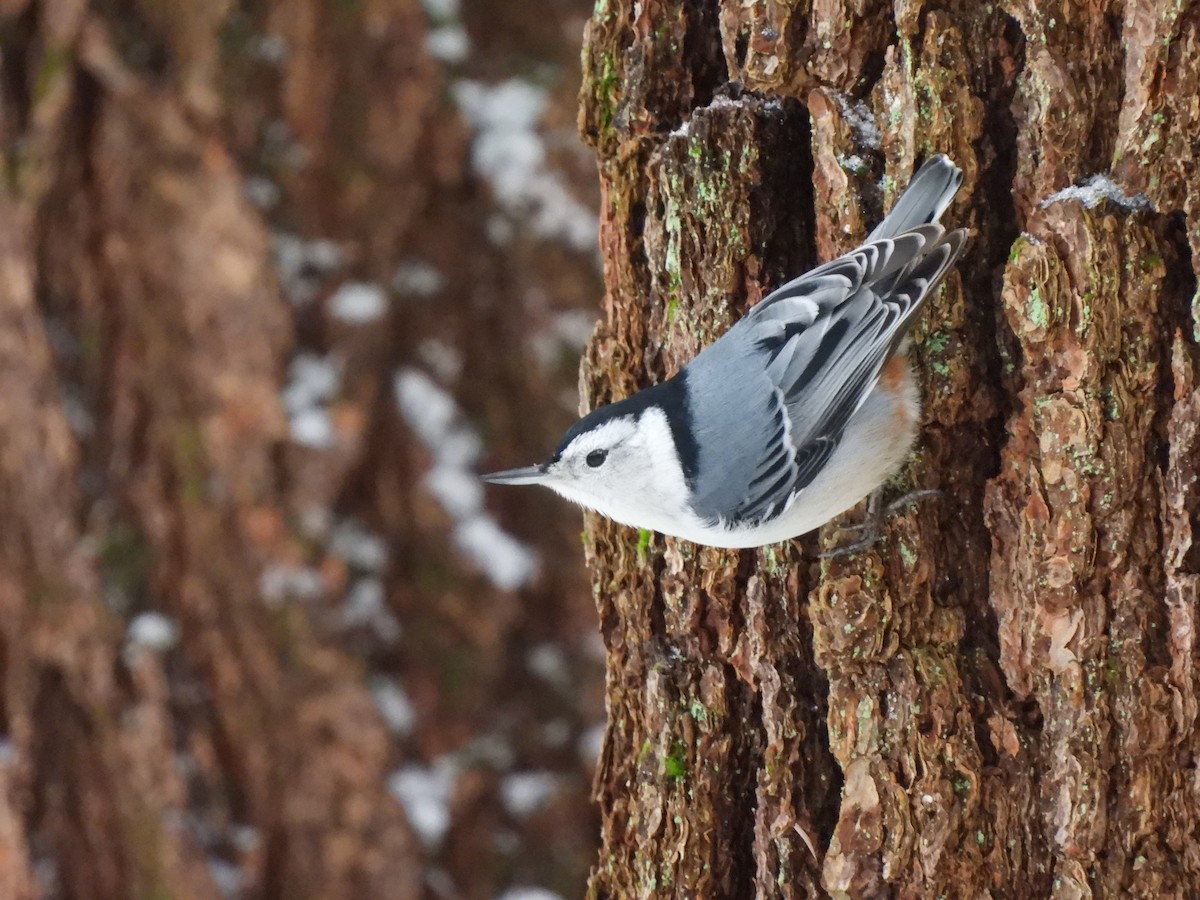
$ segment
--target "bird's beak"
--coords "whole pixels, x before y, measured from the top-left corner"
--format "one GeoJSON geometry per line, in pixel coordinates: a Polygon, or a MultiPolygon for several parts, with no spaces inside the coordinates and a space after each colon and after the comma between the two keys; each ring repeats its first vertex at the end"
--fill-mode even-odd
{"type": "Polygon", "coordinates": [[[548,467],[544,464],[532,466],[513,469],[487,474],[481,476],[482,480],[492,483],[499,484],[515,485],[538,484],[544,482],[548,467]]]}

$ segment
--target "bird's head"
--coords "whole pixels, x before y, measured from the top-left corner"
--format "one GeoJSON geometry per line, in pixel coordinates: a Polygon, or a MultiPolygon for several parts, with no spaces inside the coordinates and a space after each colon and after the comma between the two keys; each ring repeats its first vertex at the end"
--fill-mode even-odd
{"type": "Polygon", "coordinates": [[[546,463],[482,476],[487,481],[499,484],[534,484],[546,486],[564,497],[625,524],[663,530],[661,518],[686,508],[689,492],[666,409],[646,399],[645,391],[631,399],[600,408],[580,420],[566,432],[556,452],[546,463]]]}

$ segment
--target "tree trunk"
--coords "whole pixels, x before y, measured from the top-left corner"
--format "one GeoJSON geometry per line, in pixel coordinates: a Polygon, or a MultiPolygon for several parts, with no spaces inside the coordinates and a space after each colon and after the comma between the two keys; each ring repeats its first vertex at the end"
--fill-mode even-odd
{"type": "Polygon", "coordinates": [[[1186,897],[1200,884],[1196,618],[1200,612],[1200,314],[1194,266],[1200,266],[1200,5],[1165,2],[1114,4],[800,4],[599,0],[585,39],[581,128],[600,158],[606,317],[589,348],[582,375],[589,407],[668,377],[780,281],[857,245],[926,154],[945,151],[964,169],[965,184],[945,221],[973,229],[970,249],[915,328],[913,353],[925,403],[920,447],[889,489],[938,488],[943,496],[896,515],[871,551],[819,563],[814,552],[837,543],[853,512],[805,540],[738,553],[703,548],[588,518],[588,551],[607,651],[609,724],[595,790],[603,814],[603,848],[590,880],[590,896],[1186,897]],[[1098,173],[1082,190],[1055,193],[1098,173]]]}

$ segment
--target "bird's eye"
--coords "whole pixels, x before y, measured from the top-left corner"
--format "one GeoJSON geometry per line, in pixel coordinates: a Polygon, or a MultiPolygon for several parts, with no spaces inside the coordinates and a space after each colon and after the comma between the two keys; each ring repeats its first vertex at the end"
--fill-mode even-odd
{"type": "Polygon", "coordinates": [[[589,467],[596,468],[600,466],[605,462],[607,455],[607,450],[599,449],[590,452],[586,457],[586,462],[589,467]]]}

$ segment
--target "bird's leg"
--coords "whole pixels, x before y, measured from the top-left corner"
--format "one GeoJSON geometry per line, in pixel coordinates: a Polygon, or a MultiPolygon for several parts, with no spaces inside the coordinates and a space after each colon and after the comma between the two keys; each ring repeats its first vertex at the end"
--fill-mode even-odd
{"type": "Polygon", "coordinates": [[[882,502],[883,486],[881,485],[869,495],[866,514],[861,524],[849,527],[843,530],[850,532],[856,532],[860,535],[858,539],[842,546],[821,552],[818,556],[823,559],[842,558],[868,549],[881,537],[884,522],[908,507],[924,499],[935,496],[939,496],[944,492],[934,489],[913,490],[885,506],[882,502]]]}
{"type": "Polygon", "coordinates": [[[884,520],[889,519],[904,509],[915,504],[924,499],[943,496],[945,492],[938,489],[918,489],[909,492],[888,504],[884,510],[883,515],[884,520]]]}
{"type": "Polygon", "coordinates": [[[848,556],[866,549],[873,545],[881,537],[883,517],[881,513],[883,486],[879,485],[868,497],[867,509],[861,524],[847,527],[844,531],[858,534],[859,538],[839,547],[820,552],[818,556],[823,559],[830,559],[848,556]]]}

